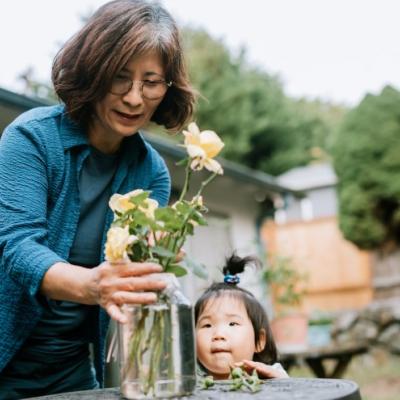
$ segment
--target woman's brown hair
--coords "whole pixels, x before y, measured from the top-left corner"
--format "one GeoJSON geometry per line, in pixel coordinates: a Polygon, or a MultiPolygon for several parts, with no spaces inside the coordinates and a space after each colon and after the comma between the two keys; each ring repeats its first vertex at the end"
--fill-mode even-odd
{"type": "Polygon", "coordinates": [[[153,50],[159,53],[164,64],[166,81],[172,81],[172,85],[152,117],[152,121],[172,130],[180,130],[192,114],[194,105],[194,92],[189,82],[184,61],[179,32],[175,22],[171,16],[159,3],[142,0],[115,0],[100,7],[79,32],[69,40],[55,57],[52,70],[52,79],[57,96],[65,103],[67,112],[71,118],[84,127],[88,124],[95,103],[103,99],[109,91],[112,80],[131,58],[139,56],[153,50]]]}

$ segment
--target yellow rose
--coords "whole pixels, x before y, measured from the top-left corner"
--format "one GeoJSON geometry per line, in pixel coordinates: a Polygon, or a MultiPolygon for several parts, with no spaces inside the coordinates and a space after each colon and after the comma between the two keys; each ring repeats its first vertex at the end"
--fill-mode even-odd
{"type": "Polygon", "coordinates": [[[185,137],[184,146],[192,160],[190,167],[194,170],[200,170],[204,168],[215,173],[222,174],[223,170],[220,164],[214,159],[219,153],[224,146],[224,144],[217,134],[213,131],[207,130],[201,132],[195,122],[189,123],[188,130],[182,131],[185,137]]]}
{"type": "Polygon", "coordinates": [[[156,200],[148,198],[144,202],[144,204],[147,206],[145,207],[142,206],[138,208],[147,216],[147,218],[154,219],[154,213],[155,211],[158,207],[158,203],[156,200]]]}
{"type": "Polygon", "coordinates": [[[202,207],[203,205],[203,198],[200,194],[200,196],[197,196],[193,197],[192,201],[191,202],[193,205],[202,207]]]}
{"type": "Polygon", "coordinates": [[[143,193],[143,189],[137,189],[135,190],[123,195],[119,194],[116,194],[112,195],[109,201],[109,205],[113,212],[118,212],[122,213],[134,208],[136,208],[134,204],[130,202],[130,198],[138,195],[143,193]]]}
{"type": "Polygon", "coordinates": [[[136,241],[137,237],[129,234],[129,227],[127,226],[123,228],[119,227],[112,227],[108,230],[107,235],[107,240],[105,246],[105,257],[107,261],[112,262],[117,262],[121,261],[128,260],[127,251],[128,246],[136,241]]]}

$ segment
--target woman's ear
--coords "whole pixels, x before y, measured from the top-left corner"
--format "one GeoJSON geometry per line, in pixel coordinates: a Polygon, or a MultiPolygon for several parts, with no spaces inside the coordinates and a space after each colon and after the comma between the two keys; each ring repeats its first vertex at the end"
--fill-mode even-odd
{"type": "Polygon", "coordinates": [[[259,339],[256,345],[255,352],[258,353],[264,350],[266,343],[266,333],[265,329],[261,329],[259,333],[259,339]]]}

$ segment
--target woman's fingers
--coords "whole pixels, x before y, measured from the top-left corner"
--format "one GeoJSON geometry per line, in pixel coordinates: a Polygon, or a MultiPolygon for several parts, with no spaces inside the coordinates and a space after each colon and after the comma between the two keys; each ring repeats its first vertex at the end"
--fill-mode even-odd
{"type": "Polygon", "coordinates": [[[157,294],[150,292],[144,292],[140,293],[121,291],[117,291],[112,294],[110,298],[111,302],[104,306],[106,310],[110,317],[118,322],[123,324],[127,322],[127,318],[121,310],[120,306],[124,304],[149,304],[154,303],[157,299],[157,294]]]}
{"type": "Polygon", "coordinates": [[[115,304],[110,304],[104,307],[107,312],[111,318],[118,322],[123,324],[127,322],[127,319],[120,309],[120,307],[115,304]]]}
{"type": "Polygon", "coordinates": [[[149,304],[154,303],[157,299],[157,294],[150,292],[145,292],[139,293],[122,291],[114,292],[111,298],[117,305],[128,304],[149,304]]]}
{"type": "Polygon", "coordinates": [[[129,263],[114,264],[110,264],[110,268],[114,268],[115,274],[122,277],[131,276],[138,276],[161,272],[163,271],[162,267],[158,264],[152,263],[141,263],[127,262],[129,263]]]}
{"type": "MultiPolygon", "coordinates": [[[[147,293],[152,295],[151,298],[156,297],[155,293],[148,293],[150,292],[163,290],[167,285],[167,283],[161,280],[153,279],[155,278],[150,276],[132,277],[128,277],[124,278],[111,276],[112,277],[105,278],[99,281],[98,288],[100,298],[102,303],[107,303],[109,299],[113,297],[117,293],[131,293],[140,294],[147,293]]],[[[129,303],[135,301],[128,301],[129,303]]],[[[149,302],[146,299],[145,302],[149,302]]]]}
{"type": "Polygon", "coordinates": [[[121,278],[117,277],[113,279],[106,283],[103,288],[106,290],[112,290],[127,291],[131,292],[140,291],[159,291],[164,290],[167,284],[163,281],[154,279],[153,277],[142,276],[140,277],[131,277],[121,278]],[[108,285],[108,287],[105,286],[108,285]]]}
{"type": "Polygon", "coordinates": [[[97,303],[105,309],[111,318],[121,323],[126,323],[126,318],[119,307],[124,304],[147,304],[154,303],[157,299],[157,295],[155,292],[163,290],[168,285],[162,280],[157,278],[157,274],[161,272],[162,268],[160,265],[152,263],[129,263],[112,264],[105,262],[96,268],[95,274],[96,278],[97,303]]]}

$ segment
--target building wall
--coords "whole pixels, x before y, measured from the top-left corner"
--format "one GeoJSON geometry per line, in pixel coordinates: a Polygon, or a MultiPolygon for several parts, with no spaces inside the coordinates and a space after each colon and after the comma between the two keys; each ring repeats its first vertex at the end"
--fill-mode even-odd
{"type": "Polygon", "coordinates": [[[329,187],[319,188],[311,190],[307,193],[308,197],[312,204],[312,210],[313,218],[321,218],[333,216],[337,214],[337,206],[336,187],[329,187]]]}
{"type": "MultiPolygon", "coordinates": [[[[218,176],[205,190],[203,196],[205,205],[210,209],[206,216],[209,225],[205,227],[197,227],[193,236],[189,237],[184,247],[187,254],[196,261],[205,265],[209,273],[209,278],[206,282],[190,273],[187,277],[181,279],[183,286],[184,292],[190,300],[195,301],[207,286],[216,281],[222,281],[223,277],[221,271],[226,259],[235,251],[239,256],[258,255],[259,248],[256,221],[259,216],[260,208],[254,194],[254,189],[245,183],[241,184],[227,176],[218,176]]],[[[259,275],[250,270],[244,273],[241,279],[241,284],[254,292],[256,296],[263,300],[263,286],[260,281],[259,275]]],[[[177,168],[174,161],[166,158],[167,164],[171,174],[173,185],[179,191],[183,181],[182,168],[177,168]]],[[[192,182],[188,198],[194,195],[199,184],[206,174],[197,174],[192,182]]]]}
{"type": "Polygon", "coordinates": [[[305,196],[300,198],[288,195],[285,201],[285,205],[284,209],[278,211],[277,216],[277,221],[282,223],[298,221],[308,221],[317,218],[323,218],[333,216],[337,214],[337,203],[336,188],[333,186],[329,186],[325,187],[315,188],[306,191],[305,196]]]}

